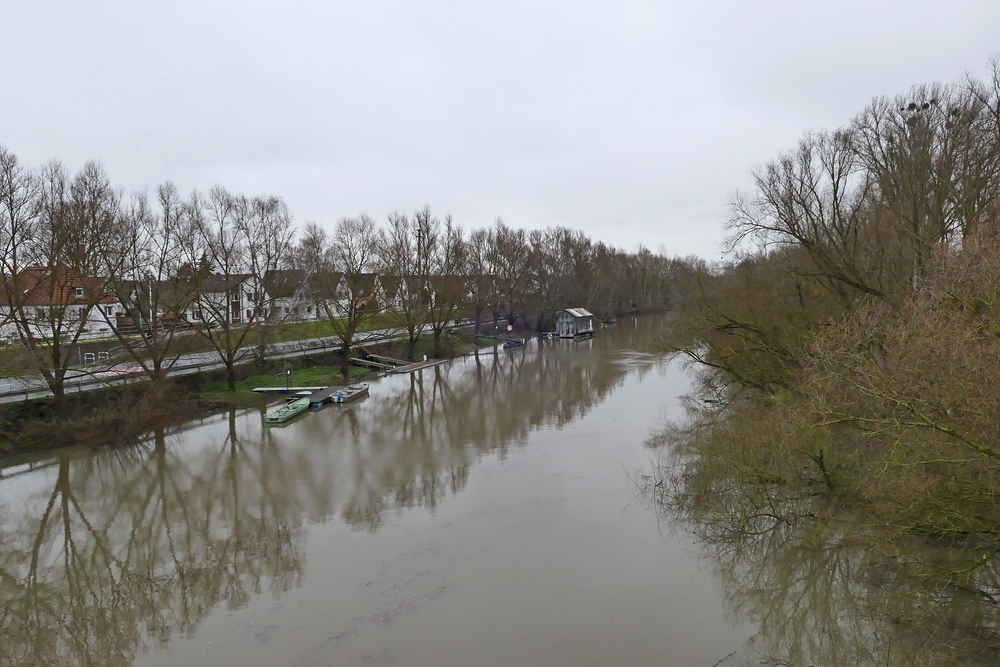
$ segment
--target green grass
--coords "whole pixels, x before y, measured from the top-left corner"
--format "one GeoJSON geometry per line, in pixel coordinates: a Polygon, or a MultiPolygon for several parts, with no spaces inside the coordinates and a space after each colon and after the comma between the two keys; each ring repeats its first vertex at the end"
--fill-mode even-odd
{"type": "Polygon", "coordinates": [[[19,345],[7,345],[0,348],[0,376],[5,377],[14,377],[34,374],[38,372],[36,367],[28,351],[19,345]]]}

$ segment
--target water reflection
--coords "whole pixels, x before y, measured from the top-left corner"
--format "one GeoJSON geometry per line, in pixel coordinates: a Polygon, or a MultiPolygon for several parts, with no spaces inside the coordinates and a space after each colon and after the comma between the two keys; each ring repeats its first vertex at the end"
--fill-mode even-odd
{"type": "Polygon", "coordinates": [[[174,453],[161,431],[144,447],[79,460],[62,453],[48,472],[45,495],[35,493],[20,507],[6,498],[0,555],[0,631],[6,639],[0,646],[0,665],[130,665],[137,651],[165,644],[174,632],[191,633],[210,610],[224,601],[231,609],[245,604],[265,583],[276,594],[298,583],[303,567],[296,534],[300,518],[282,493],[280,453],[248,442],[237,435],[235,414],[229,416],[227,433],[206,443],[197,462],[174,453]]]}
{"type": "Polygon", "coordinates": [[[409,376],[383,380],[373,387],[371,399],[344,409],[329,408],[279,428],[263,428],[260,412],[233,412],[205,420],[174,433],[159,432],[140,446],[95,454],[66,451],[36,465],[36,470],[0,482],[0,665],[130,665],[138,653],[163,646],[176,634],[190,635],[214,608],[238,609],[265,591],[277,596],[300,584],[305,566],[303,541],[308,523],[340,518],[357,529],[377,531],[391,513],[418,506],[433,510],[443,497],[462,491],[478,459],[491,452],[505,458],[510,448],[521,446],[534,428],[563,425],[586,413],[623,382],[629,372],[646,373],[660,361],[639,351],[656,333],[657,322],[640,320],[632,326],[620,326],[591,341],[575,343],[541,341],[515,351],[494,350],[409,376]]]}
{"type": "Polygon", "coordinates": [[[918,536],[888,539],[831,511],[823,497],[778,486],[765,497],[718,478],[709,486],[682,452],[674,451],[659,469],[667,475],[647,477],[646,496],[675,528],[693,533],[724,587],[727,606],[736,618],[756,621],[759,630],[743,651],[731,656],[722,664],[799,666],[816,665],[994,665],[1000,663],[1000,558],[995,541],[964,541],[960,543],[929,543],[918,536]]]}

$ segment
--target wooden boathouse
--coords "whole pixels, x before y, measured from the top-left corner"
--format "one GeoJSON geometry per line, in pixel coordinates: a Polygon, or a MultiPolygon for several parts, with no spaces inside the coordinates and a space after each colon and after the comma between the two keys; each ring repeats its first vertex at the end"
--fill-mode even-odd
{"type": "Polygon", "coordinates": [[[593,314],[584,308],[570,308],[562,311],[556,318],[556,329],[557,335],[561,338],[577,338],[593,336],[595,332],[593,325],[593,314]]]}

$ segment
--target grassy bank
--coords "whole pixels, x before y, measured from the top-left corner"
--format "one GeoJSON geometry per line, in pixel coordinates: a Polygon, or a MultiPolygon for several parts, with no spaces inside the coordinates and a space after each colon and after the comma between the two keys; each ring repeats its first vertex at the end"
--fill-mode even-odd
{"type": "MultiPolygon", "coordinates": [[[[253,363],[237,367],[236,391],[228,392],[223,370],[173,378],[156,387],[148,383],[109,388],[67,395],[61,407],[53,398],[0,405],[0,458],[75,446],[95,447],[120,446],[135,443],[155,428],[176,426],[191,419],[234,407],[257,407],[275,399],[264,394],[252,392],[254,388],[266,386],[285,386],[285,360],[275,359],[262,364],[253,363]]],[[[322,353],[287,360],[292,370],[290,381],[293,386],[328,386],[343,383],[344,379],[340,372],[340,356],[335,353],[322,353]]],[[[442,357],[452,357],[468,353],[477,347],[476,343],[446,333],[442,339],[442,357]]],[[[370,352],[404,360],[407,346],[404,341],[366,347],[370,352]]],[[[422,359],[432,348],[432,339],[426,335],[417,342],[413,358],[422,359]]],[[[352,366],[349,378],[362,378],[372,372],[367,367],[352,366]]]]}

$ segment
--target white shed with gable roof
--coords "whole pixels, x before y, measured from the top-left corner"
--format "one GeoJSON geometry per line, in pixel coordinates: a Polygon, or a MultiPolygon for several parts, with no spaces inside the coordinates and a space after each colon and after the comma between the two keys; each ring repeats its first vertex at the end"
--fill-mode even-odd
{"type": "Polygon", "coordinates": [[[593,318],[593,314],[583,308],[570,308],[562,311],[556,318],[556,330],[559,337],[564,338],[576,338],[594,335],[593,318]]]}

